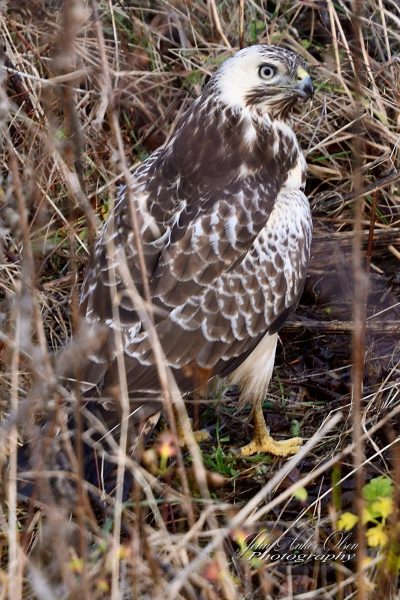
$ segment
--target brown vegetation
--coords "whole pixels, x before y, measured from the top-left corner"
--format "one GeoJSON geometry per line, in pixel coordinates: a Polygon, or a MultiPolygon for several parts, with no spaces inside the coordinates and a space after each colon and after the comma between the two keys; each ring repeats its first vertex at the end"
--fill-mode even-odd
{"type": "MultiPolygon", "coordinates": [[[[382,473],[394,480],[397,503],[400,496],[399,274],[400,256],[400,10],[395,0],[370,0],[353,4],[346,0],[268,2],[264,0],[164,0],[18,1],[0,2],[2,42],[0,104],[2,143],[0,158],[0,374],[2,419],[0,441],[4,475],[2,480],[0,596],[11,598],[230,598],[368,598],[396,598],[399,570],[374,560],[366,566],[365,553],[375,560],[376,552],[366,548],[363,528],[350,539],[359,545],[355,560],[293,564],[240,559],[242,537],[266,529],[276,540],[281,536],[316,542],[321,554],[342,510],[361,512],[359,487],[382,473]],[[295,128],[309,165],[307,191],[314,214],[315,232],[309,278],[297,313],[282,332],[276,374],[265,408],[273,432],[310,438],[299,454],[286,462],[264,456],[245,460],[230,455],[230,447],[248,441],[249,433],[236,409],[235,390],[222,389],[201,408],[201,426],[209,429],[212,440],[182,453],[159,425],[140,461],[118,457],[136,481],[129,504],[114,502],[108,519],[99,523],[87,501],[84,482],[79,477],[79,458],[67,438],[67,414],[76,410],[77,399],[59,381],[60,359],[55,355],[78,326],[79,287],[95,235],[128,172],[169,136],[179,115],[191,102],[215,68],[240,42],[281,44],[299,52],[310,65],[317,92],[310,111],[295,117],[295,128]],[[37,464],[38,502],[21,504],[16,495],[17,444],[34,437],[44,438],[37,464]],[[49,486],[52,457],[60,443],[67,450],[78,486],[58,466],[49,486]]],[[[391,517],[392,541],[382,549],[382,556],[399,555],[400,534],[398,508],[391,517]]],[[[174,388],[168,393],[179,403],[179,396],[174,388]]]]}

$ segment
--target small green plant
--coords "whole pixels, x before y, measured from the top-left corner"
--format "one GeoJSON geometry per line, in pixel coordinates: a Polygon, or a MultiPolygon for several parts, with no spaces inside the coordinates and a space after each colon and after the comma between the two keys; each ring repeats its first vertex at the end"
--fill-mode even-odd
{"type": "MultiPolygon", "coordinates": [[[[387,546],[390,540],[388,518],[394,512],[394,504],[393,499],[394,493],[393,482],[388,476],[379,476],[369,481],[363,488],[363,496],[365,503],[362,515],[362,523],[367,526],[366,534],[368,546],[372,548],[382,548],[387,546]]],[[[338,520],[338,526],[341,530],[350,531],[359,522],[359,517],[351,512],[344,512],[338,520]]],[[[396,553],[396,568],[400,570],[400,560],[398,552],[391,547],[390,554],[396,553]]]]}
{"type": "Polygon", "coordinates": [[[251,43],[257,43],[261,34],[265,32],[266,28],[266,25],[264,21],[257,19],[253,19],[249,24],[248,29],[248,33],[251,43]]]}
{"type": "Polygon", "coordinates": [[[226,477],[236,477],[241,472],[236,467],[236,458],[230,454],[225,453],[220,443],[229,441],[229,438],[223,438],[219,440],[218,446],[213,447],[211,454],[204,454],[203,458],[205,466],[210,469],[217,472],[226,477]]]}
{"type": "Polygon", "coordinates": [[[221,438],[219,434],[219,424],[218,422],[216,434],[218,446],[213,446],[211,454],[203,454],[204,465],[211,470],[217,472],[226,477],[236,477],[241,472],[236,467],[236,458],[231,454],[225,453],[221,445],[221,443],[229,442],[229,437],[227,436],[221,438]]]}
{"type": "Polygon", "coordinates": [[[201,83],[203,80],[204,76],[202,71],[200,70],[193,69],[185,78],[183,82],[183,87],[187,89],[190,89],[196,85],[201,83]]]}

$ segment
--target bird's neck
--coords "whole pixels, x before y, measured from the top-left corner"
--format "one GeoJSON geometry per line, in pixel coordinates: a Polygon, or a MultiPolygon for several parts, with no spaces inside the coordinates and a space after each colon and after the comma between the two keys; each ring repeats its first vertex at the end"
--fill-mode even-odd
{"type": "Polygon", "coordinates": [[[178,181],[182,192],[188,193],[191,188],[203,189],[205,194],[226,190],[231,183],[246,177],[269,177],[271,187],[279,189],[281,182],[282,165],[290,169],[296,164],[299,149],[295,138],[291,130],[284,130],[286,125],[280,122],[280,127],[275,126],[275,121],[270,119],[265,115],[247,110],[238,111],[221,102],[210,93],[197,99],[190,110],[182,117],[173,136],[165,147],[154,167],[158,174],[163,176],[171,187],[178,181]],[[288,144],[284,143],[287,136],[288,144]]]}

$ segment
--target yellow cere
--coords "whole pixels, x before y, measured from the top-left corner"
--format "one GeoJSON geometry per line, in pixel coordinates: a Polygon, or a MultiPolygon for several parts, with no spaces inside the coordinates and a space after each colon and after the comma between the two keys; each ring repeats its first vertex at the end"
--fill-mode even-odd
{"type": "Polygon", "coordinates": [[[309,75],[307,71],[304,68],[300,67],[299,67],[297,71],[298,79],[301,80],[305,79],[305,78],[309,77],[309,75]]]}

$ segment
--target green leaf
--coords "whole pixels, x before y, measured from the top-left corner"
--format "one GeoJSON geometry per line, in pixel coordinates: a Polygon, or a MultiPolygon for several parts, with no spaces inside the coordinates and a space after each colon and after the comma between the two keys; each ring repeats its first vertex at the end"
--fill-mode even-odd
{"type": "Polygon", "coordinates": [[[358,521],[358,516],[350,512],[344,512],[338,520],[338,526],[339,530],[349,531],[354,528],[358,521]]]}
{"type": "Polygon", "coordinates": [[[251,21],[248,28],[251,42],[257,42],[260,34],[264,32],[266,27],[265,22],[257,19],[251,21]]]}
{"type": "Polygon", "coordinates": [[[373,503],[371,507],[373,514],[384,519],[386,519],[393,511],[393,503],[392,499],[387,497],[383,497],[373,503]]]}
{"type": "Polygon", "coordinates": [[[294,419],[291,422],[291,424],[290,435],[294,437],[299,437],[300,435],[300,423],[298,420],[294,419]]]}
{"type": "Polygon", "coordinates": [[[388,535],[384,530],[382,525],[378,525],[369,529],[368,529],[366,533],[368,545],[371,547],[383,546],[387,544],[388,540],[388,535]]]}
{"type": "Polygon", "coordinates": [[[65,129],[61,128],[60,128],[56,131],[55,136],[58,141],[63,141],[67,139],[67,135],[65,129]]]}
{"type": "Polygon", "coordinates": [[[294,491],[293,496],[298,500],[302,502],[304,502],[307,500],[308,494],[307,490],[303,487],[299,487],[294,491]]]}
{"type": "Polygon", "coordinates": [[[369,508],[365,507],[362,510],[362,516],[361,518],[362,524],[365,524],[369,522],[375,522],[376,524],[376,516],[369,508]]]}
{"type": "Polygon", "coordinates": [[[379,499],[384,497],[391,498],[393,495],[393,483],[389,477],[385,476],[380,476],[373,479],[367,484],[363,488],[363,496],[365,500],[371,503],[379,499]]]}

